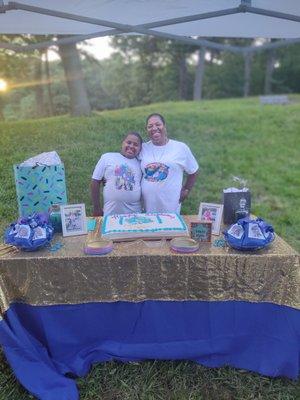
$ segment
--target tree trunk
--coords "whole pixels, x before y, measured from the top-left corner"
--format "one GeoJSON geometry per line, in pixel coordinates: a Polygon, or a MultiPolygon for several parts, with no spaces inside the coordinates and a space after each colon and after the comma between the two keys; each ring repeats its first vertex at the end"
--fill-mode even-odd
{"type": "Polygon", "coordinates": [[[46,49],[45,56],[45,69],[47,84],[48,102],[48,114],[49,116],[53,116],[54,112],[53,99],[51,84],[51,79],[49,61],[48,56],[48,52],[46,49]]]}
{"type": "Polygon", "coordinates": [[[272,76],[274,68],[275,62],[275,55],[274,51],[269,51],[267,55],[267,59],[265,75],[264,88],[264,94],[267,95],[272,93],[272,76]]]}
{"type": "Polygon", "coordinates": [[[244,69],[244,84],[243,93],[244,97],[248,97],[250,92],[250,87],[251,71],[253,54],[249,52],[246,52],[244,55],[245,68],[244,69]]]}
{"type": "Polygon", "coordinates": [[[35,83],[34,90],[35,97],[36,115],[38,118],[45,116],[44,101],[44,94],[42,78],[42,60],[40,57],[34,59],[34,79],[35,83]]]}
{"type": "Polygon", "coordinates": [[[197,52],[198,59],[195,73],[194,90],[193,95],[193,99],[194,101],[201,100],[202,98],[202,87],[204,74],[205,64],[205,48],[201,47],[197,52]]]}
{"type": "Polygon", "coordinates": [[[186,55],[183,53],[182,53],[179,59],[179,98],[182,100],[186,100],[187,98],[187,74],[186,55]]]}
{"type": "Polygon", "coordinates": [[[90,115],[91,111],[90,104],[88,98],[82,71],[80,59],[76,44],[70,44],[66,45],[59,45],[59,51],[62,61],[65,73],[65,78],[67,82],[70,100],[71,115],[76,116],[86,115],[90,115]]]}
{"type": "Polygon", "coordinates": [[[4,120],[4,111],[3,113],[4,105],[4,100],[3,100],[1,92],[0,93],[0,120],[4,120]]]}

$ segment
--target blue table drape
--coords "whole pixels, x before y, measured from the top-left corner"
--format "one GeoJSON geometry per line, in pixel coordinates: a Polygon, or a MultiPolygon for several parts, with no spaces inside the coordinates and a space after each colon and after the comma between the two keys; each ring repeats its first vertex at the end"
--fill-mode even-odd
{"type": "Polygon", "coordinates": [[[10,364],[21,383],[38,398],[44,400],[78,400],[78,393],[75,380],[69,378],[64,375],[70,372],[78,376],[86,375],[93,363],[114,360],[125,362],[154,359],[163,360],[190,360],[209,367],[231,366],[257,372],[271,377],[284,376],[294,379],[298,377],[300,364],[300,311],[294,308],[267,303],[253,303],[240,301],[158,301],[128,302],[106,302],[70,305],[34,306],[18,303],[11,304],[0,323],[0,343],[10,364]]]}

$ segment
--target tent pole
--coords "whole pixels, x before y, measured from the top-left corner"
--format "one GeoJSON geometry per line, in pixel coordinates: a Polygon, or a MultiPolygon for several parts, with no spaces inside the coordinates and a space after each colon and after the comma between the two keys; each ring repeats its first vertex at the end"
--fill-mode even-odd
{"type": "MultiPolygon", "coordinates": [[[[106,30],[108,31],[97,32],[92,34],[82,35],[77,35],[71,36],[54,41],[54,40],[42,42],[24,46],[25,45],[19,45],[2,42],[0,42],[0,48],[11,50],[17,52],[28,52],[33,51],[37,49],[42,49],[47,48],[53,46],[57,46],[61,44],[69,44],[78,42],[90,39],[99,37],[112,36],[111,32],[114,32],[114,35],[120,34],[123,32],[119,30],[106,30]]],[[[197,46],[201,45],[207,48],[215,48],[222,51],[232,51],[232,47],[233,48],[240,51],[236,51],[236,53],[241,52],[250,52],[254,53],[272,49],[280,48],[286,46],[300,43],[300,38],[293,39],[279,40],[273,43],[269,43],[259,46],[249,46],[245,47],[239,46],[234,46],[219,44],[203,39],[197,39],[197,43],[191,42],[197,46]]],[[[176,41],[181,41],[179,37],[176,41]]]]}
{"type": "MultiPolygon", "coordinates": [[[[97,37],[113,35],[129,32],[150,35],[167,39],[174,40],[184,43],[197,46],[205,46],[209,48],[214,48],[220,50],[225,50],[237,53],[244,52],[245,50],[252,51],[256,50],[251,47],[247,48],[243,48],[239,46],[235,46],[218,44],[206,40],[180,36],[157,31],[150,28],[152,28],[194,21],[245,12],[253,13],[287,19],[295,21],[300,21],[300,16],[291,15],[263,9],[255,8],[251,6],[251,0],[241,0],[241,4],[238,7],[234,8],[199,14],[169,19],[135,26],[97,19],[33,6],[16,2],[9,2],[5,6],[3,0],[0,0],[0,12],[5,12],[9,10],[22,10],[61,18],[74,20],[95,25],[106,26],[114,29],[101,32],[84,35],[77,35],[56,41],[50,41],[33,45],[26,46],[9,45],[4,43],[0,43],[0,47],[10,49],[16,51],[31,51],[35,49],[48,47],[53,45],[68,44],[97,37]]],[[[264,46],[259,46],[256,51],[261,51],[264,46]]],[[[274,43],[273,45],[280,47],[279,43],[274,43]]]]}
{"type": "MultiPolygon", "coordinates": [[[[183,37],[153,30],[147,28],[152,27],[164,26],[165,22],[169,25],[189,21],[210,18],[217,16],[234,14],[239,12],[239,8],[234,8],[208,13],[178,18],[141,25],[134,26],[123,24],[72,14],[57,11],[28,5],[15,2],[9,2],[8,6],[10,10],[22,10],[61,18],[74,20],[80,22],[88,23],[96,25],[105,26],[120,30],[120,33],[127,33],[132,32],[160,37],[168,39],[175,40],[188,44],[197,46],[205,44],[195,39],[188,37],[183,37]]],[[[209,42],[211,48],[223,50],[227,49],[233,52],[241,53],[241,51],[237,46],[223,45],[209,42]]]]}
{"type": "MultiPolygon", "coordinates": [[[[10,50],[17,52],[28,52],[33,51],[37,49],[42,49],[53,46],[64,45],[70,44],[93,38],[98,37],[108,36],[108,33],[101,32],[97,34],[71,36],[69,37],[51,41],[47,41],[33,44],[26,45],[18,45],[2,42],[0,42],[0,47],[5,49],[10,50]]],[[[243,52],[243,47],[239,46],[235,46],[211,42],[207,40],[203,39],[195,39],[187,37],[183,37],[175,35],[160,33],[156,35],[156,31],[152,31],[150,35],[171,40],[175,40],[179,42],[187,44],[197,46],[195,47],[203,46],[214,49],[224,51],[230,51],[235,53],[239,53],[243,52]]],[[[115,34],[119,34],[123,32],[122,31],[115,33],[115,34]]],[[[110,30],[105,32],[111,32],[110,30]]]]}
{"type": "Polygon", "coordinates": [[[253,7],[248,5],[248,0],[242,0],[241,4],[239,7],[242,13],[243,12],[247,12],[249,13],[261,15],[286,20],[297,22],[300,22],[300,16],[292,14],[289,14],[271,10],[264,9],[253,7]]]}
{"type": "Polygon", "coordinates": [[[7,6],[9,10],[22,10],[35,13],[62,18],[95,25],[105,26],[113,28],[120,29],[124,32],[132,32],[133,27],[135,32],[145,34],[144,29],[163,27],[165,26],[211,18],[235,14],[240,12],[240,8],[237,7],[205,13],[175,18],[139,25],[134,26],[126,24],[122,24],[111,21],[108,21],[69,13],[33,6],[26,4],[17,2],[9,1],[7,6]],[[144,30],[140,32],[136,29],[142,29],[144,30]]]}

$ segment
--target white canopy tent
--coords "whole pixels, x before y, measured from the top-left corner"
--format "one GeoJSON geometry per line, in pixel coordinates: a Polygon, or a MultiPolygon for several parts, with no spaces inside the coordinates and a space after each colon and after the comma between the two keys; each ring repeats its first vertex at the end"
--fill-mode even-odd
{"type": "MultiPolygon", "coordinates": [[[[300,41],[300,0],[26,0],[17,2],[0,0],[0,34],[63,35],[55,39],[32,44],[20,44],[13,41],[0,43],[0,48],[9,49],[18,52],[26,52],[58,45],[65,48],[61,56],[66,52],[66,47],[61,45],[74,43],[92,38],[122,34],[139,34],[174,40],[201,48],[225,50],[241,54],[245,57],[245,79],[244,96],[248,94],[251,53],[267,49],[277,48],[300,41]],[[209,40],[210,37],[275,38],[280,40],[260,46],[248,46],[244,47],[218,43],[209,40]]],[[[90,107],[82,80],[77,79],[75,85],[73,76],[80,76],[80,60],[73,52],[73,60],[68,54],[63,60],[69,86],[72,115],[90,114],[90,107]]],[[[201,98],[198,94],[195,98],[201,98]]]]}
{"type": "MultiPolygon", "coordinates": [[[[266,46],[278,46],[300,41],[300,0],[294,0],[122,0],[29,0],[17,2],[5,1],[0,1],[0,34],[25,34],[44,35],[48,34],[73,35],[69,38],[59,39],[67,42],[79,41],[95,37],[108,36],[125,33],[145,34],[169,39],[173,39],[186,43],[209,47],[224,48],[224,45],[216,44],[210,41],[198,38],[205,37],[229,37],[252,38],[258,37],[286,39],[266,46]]],[[[40,47],[48,47],[52,42],[26,46],[27,50],[40,47]]],[[[4,47],[19,51],[21,46],[11,45],[1,42],[0,47],[4,47]]],[[[245,50],[241,48],[227,45],[226,49],[237,52],[245,50]]]]}

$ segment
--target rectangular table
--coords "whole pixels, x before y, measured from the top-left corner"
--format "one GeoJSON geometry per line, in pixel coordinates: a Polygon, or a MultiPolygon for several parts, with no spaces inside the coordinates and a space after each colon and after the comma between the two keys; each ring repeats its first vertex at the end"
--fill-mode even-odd
{"type": "MultiPolygon", "coordinates": [[[[63,238],[58,236],[53,240],[62,242],[63,247],[55,253],[46,248],[34,253],[20,252],[0,258],[0,297],[2,317],[0,324],[0,341],[9,362],[18,378],[25,387],[41,399],[78,399],[75,382],[64,376],[68,371],[80,376],[87,373],[91,363],[115,359],[123,361],[149,359],[189,359],[211,367],[226,365],[252,370],[271,376],[287,376],[295,379],[299,375],[300,351],[300,282],[299,255],[278,236],[269,248],[253,253],[242,253],[229,248],[215,247],[213,243],[217,237],[213,235],[212,244],[202,243],[198,252],[191,254],[176,254],[171,251],[167,241],[155,242],[140,241],[116,243],[113,252],[105,256],[88,256],[83,253],[86,236],[63,238]]],[[[188,223],[194,217],[185,217],[188,223]]]]}

